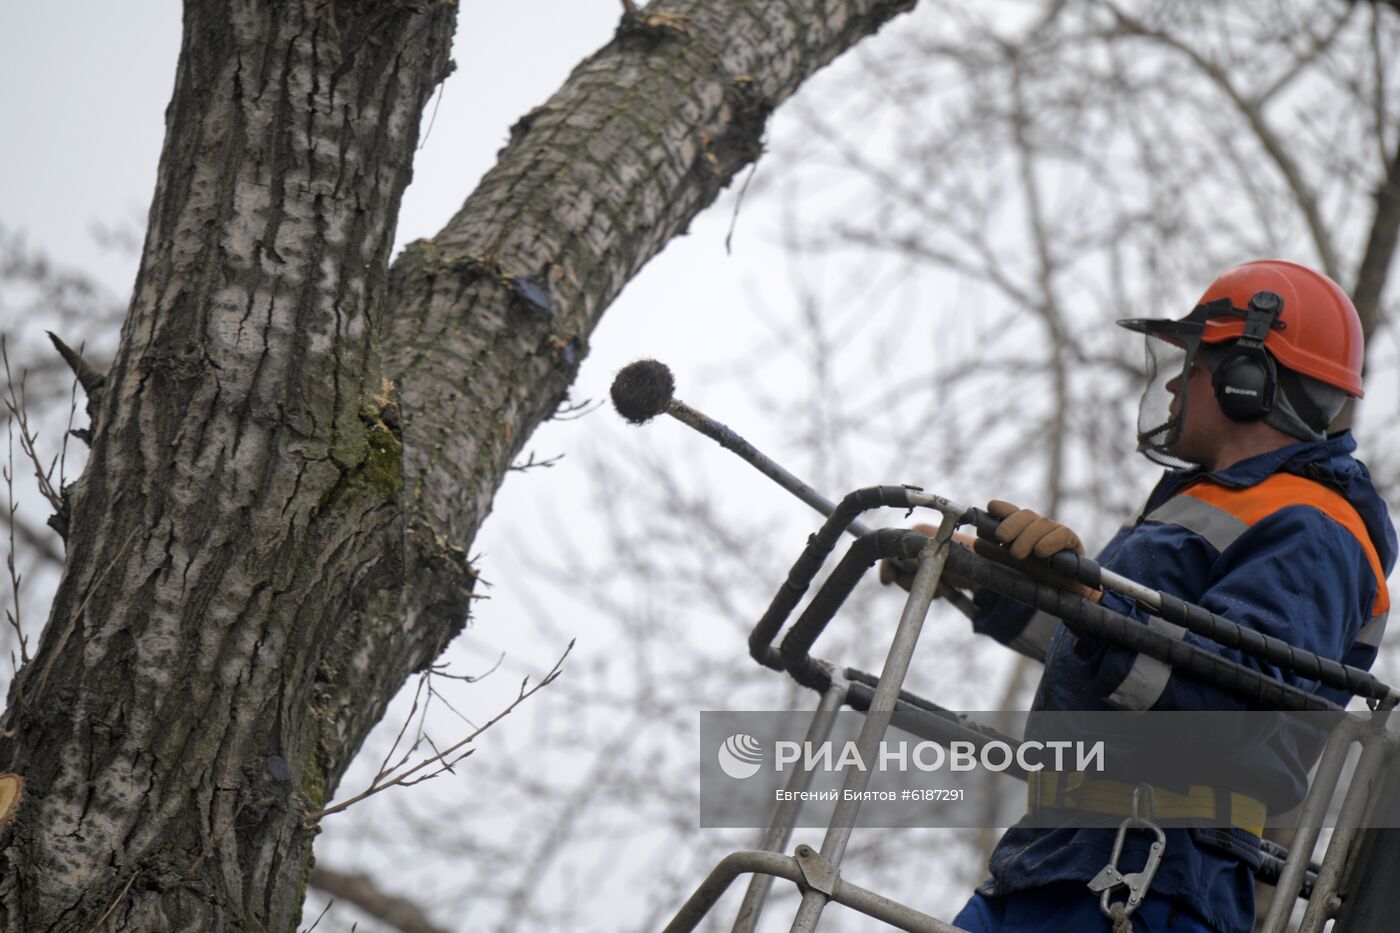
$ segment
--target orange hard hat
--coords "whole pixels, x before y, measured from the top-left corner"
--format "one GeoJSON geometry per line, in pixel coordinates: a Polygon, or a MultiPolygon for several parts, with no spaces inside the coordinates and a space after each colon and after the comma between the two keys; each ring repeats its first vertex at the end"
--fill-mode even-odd
{"type": "MultiPolygon", "coordinates": [[[[1359,314],[1347,293],[1329,277],[1302,265],[1284,260],[1255,260],[1229,269],[1212,282],[1197,304],[1206,305],[1227,299],[1232,307],[1245,310],[1254,294],[1264,291],[1276,293],[1283,301],[1279,320],[1283,326],[1270,331],[1263,344],[1281,366],[1343,390],[1353,397],[1362,398],[1362,368],[1364,360],[1364,338],[1359,314]]],[[[1203,343],[1218,343],[1239,338],[1245,330],[1245,318],[1236,314],[1208,316],[1200,338],[1203,343]]]]}

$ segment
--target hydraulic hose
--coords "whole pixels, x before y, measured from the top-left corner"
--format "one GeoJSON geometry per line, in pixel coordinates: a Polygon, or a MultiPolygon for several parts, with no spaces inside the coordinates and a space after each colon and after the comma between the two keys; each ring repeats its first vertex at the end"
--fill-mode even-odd
{"type": "Polygon", "coordinates": [[[855,541],[782,640],[778,654],[783,668],[800,683],[822,693],[831,683],[831,675],[828,669],[811,657],[810,649],[862,576],[878,561],[885,558],[908,559],[917,557],[930,539],[921,533],[906,529],[885,528],[866,534],[855,541]]]}
{"type": "MultiPolygon", "coordinates": [[[[877,486],[859,489],[847,495],[831,511],[827,519],[816,533],[808,537],[808,543],[790,570],[789,574],[749,636],[750,655],[759,663],[776,670],[783,670],[784,666],[778,652],[770,646],[843,534],[856,523],[857,516],[868,510],[881,507],[910,508],[910,489],[900,486],[877,486]]],[[[917,556],[917,550],[912,554],[903,556],[917,556]]]]}

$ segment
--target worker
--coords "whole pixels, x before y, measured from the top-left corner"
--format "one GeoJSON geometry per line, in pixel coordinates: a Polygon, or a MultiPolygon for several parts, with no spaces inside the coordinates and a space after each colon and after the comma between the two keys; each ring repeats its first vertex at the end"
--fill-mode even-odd
{"type": "MultiPolygon", "coordinates": [[[[1138,422],[1139,450],[1167,469],[1134,522],[1121,528],[1096,558],[1105,568],[1325,657],[1367,669],[1376,655],[1389,603],[1385,580],[1396,559],[1396,531],[1348,432],[1325,433],[1347,398],[1362,396],[1363,335],[1358,314],[1344,291],[1328,277],[1296,263],[1266,259],[1232,268],[1215,280],[1185,318],[1120,320],[1120,325],[1146,335],[1148,371],[1138,422]]],[[[1031,827],[1029,818],[1006,832],[988,860],[991,875],[953,922],[968,931],[1101,931],[1250,933],[1255,920],[1254,883],[1264,812],[1259,800],[1205,786],[1199,805],[1230,824],[1216,828],[1167,828],[1165,849],[1145,899],[1127,921],[1121,907],[1107,917],[1096,892],[1085,888],[1107,865],[1115,837],[1113,828],[1031,827]]],[[[1242,710],[1242,701],[1143,655],[1071,632],[1052,618],[986,590],[976,593],[975,630],[1046,661],[1032,710],[1242,710]]],[[[1077,535],[1062,524],[1006,502],[992,501],[987,510],[1001,520],[995,536],[1015,560],[1084,549],[1077,535]]],[[[1207,641],[1145,613],[1127,596],[1070,584],[1103,606],[1342,704],[1351,698],[1207,641]]],[[[1309,761],[1298,762],[1276,736],[1261,748],[1262,762],[1304,792],[1309,761]]],[[[1146,863],[1152,833],[1128,833],[1119,868],[1134,872],[1146,863]]],[[[1031,808],[1074,809],[1074,798],[1032,781],[1031,808]]],[[[880,577],[908,584],[907,568],[885,565],[880,577]]]]}

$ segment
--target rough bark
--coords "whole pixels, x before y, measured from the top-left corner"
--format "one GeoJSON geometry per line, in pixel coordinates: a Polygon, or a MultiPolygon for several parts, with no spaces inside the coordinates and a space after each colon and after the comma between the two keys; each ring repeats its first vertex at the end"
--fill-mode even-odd
{"type": "Polygon", "coordinates": [[[115,361],[95,403],[90,464],[70,493],[66,571],[35,658],[16,678],[2,724],[0,769],[23,773],[30,793],[0,840],[0,926],[12,930],[293,929],[300,914],[319,809],[398,686],[435,656],[465,622],[473,575],[466,552],[515,453],[572,382],[599,316],[628,280],[759,154],[766,115],[814,71],[915,0],[664,0],[625,18],[614,41],[580,66],[554,98],[521,121],[497,165],[438,238],[411,246],[390,277],[386,263],[423,106],[447,70],[454,3],[297,1],[281,6],[188,0],[182,52],[140,274],[115,361]]]}
{"type": "Polygon", "coordinates": [[[427,613],[449,632],[471,575],[462,550],[487,514],[500,478],[535,426],[557,408],[576,373],[599,317],[629,279],[760,153],[767,117],[805,78],[893,16],[914,6],[914,0],[663,0],[624,18],[614,42],[581,64],[560,91],[517,123],[497,165],[437,237],[412,244],[395,264],[384,356],[404,410],[405,472],[412,566],[448,572],[414,573],[410,613],[427,613]]]}
{"type": "Polygon", "coordinates": [[[172,929],[293,929],[300,912],[314,833],[302,824],[305,809],[317,806],[399,682],[364,683],[377,662],[361,652],[355,630],[376,594],[396,588],[401,577],[398,440],[389,424],[376,339],[398,206],[409,177],[422,107],[448,70],[455,6],[300,1],[283,5],[197,0],[186,4],[182,50],[138,278],[116,357],[95,410],[91,463],[71,492],[66,571],[35,659],[16,679],[4,720],[3,769],[23,773],[30,792],[4,842],[1,893],[5,930],[172,929]],[[353,705],[342,692],[351,683],[367,689],[353,705]]]}

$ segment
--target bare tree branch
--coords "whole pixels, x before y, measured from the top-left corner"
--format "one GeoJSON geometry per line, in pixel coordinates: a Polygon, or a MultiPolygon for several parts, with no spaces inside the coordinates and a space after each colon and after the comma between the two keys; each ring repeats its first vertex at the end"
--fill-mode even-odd
{"type": "Polygon", "coordinates": [[[368,874],[341,871],[318,864],[312,869],[309,884],[332,898],[350,903],[375,919],[406,933],[447,933],[446,929],[432,922],[423,909],[408,898],[386,892],[368,874]]]}
{"type": "Polygon", "coordinates": [[[1352,292],[1352,297],[1361,318],[1364,333],[1369,339],[1381,323],[1382,297],[1392,268],[1400,226],[1400,144],[1396,149],[1386,167],[1385,177],[1375,191],[1376,208],[1363,255],[1352,292]]]}
{"type": "Polygon", "coordinates": [[[368,788],[346,800],[309,813],[305,819],[315,821],[345,810],[357,803],[394,786],[409,786],[426,781],[445,771],[450,771],[453,765],[472,754],[474,749],[458,752],[512,712],[522,703],[540,690],[552,684],[560,675],[564,661],[575,646],[572,640],[552,669],[535,685],[531,686],[524,680],[515,699],[491,719],[451,746],[404,769],[406,758],[391,767],[382,767],[368,788]],[[438,765],[438,769],[421,773],[434,765],[438,765]]]}
{"type": "Polygon", "coordinates": [[[1282,91],[1314,64],[1320,55],[1330,47],[1349,21],[1356,7],[1348,6],[1339,12],[1325,32],[1313,36],[1313,40],[1304,52],[1296,57],[1269,85],[1254,95],[1252,104],[1261,111],[1272,98],[1282,91]]]}
{"type": "Polygon", "coordinates": [[[1099,0],[1114,16],[1119,25],[1131,34],[1155,41],[1182,54],[1205,75],[1211,79],[1235,106],[1286,182],[1305,219],[1324,272],[1334,279],[1342,279],[1340,263],[1330,230],[1322,215],[1315,193],[1303,177],[1301,169],[1264,115],[1258,99],[1245,94],[1226,70],[1170,32],[1152,27],[1125,12],[1111,0],[1099,0]]]}

